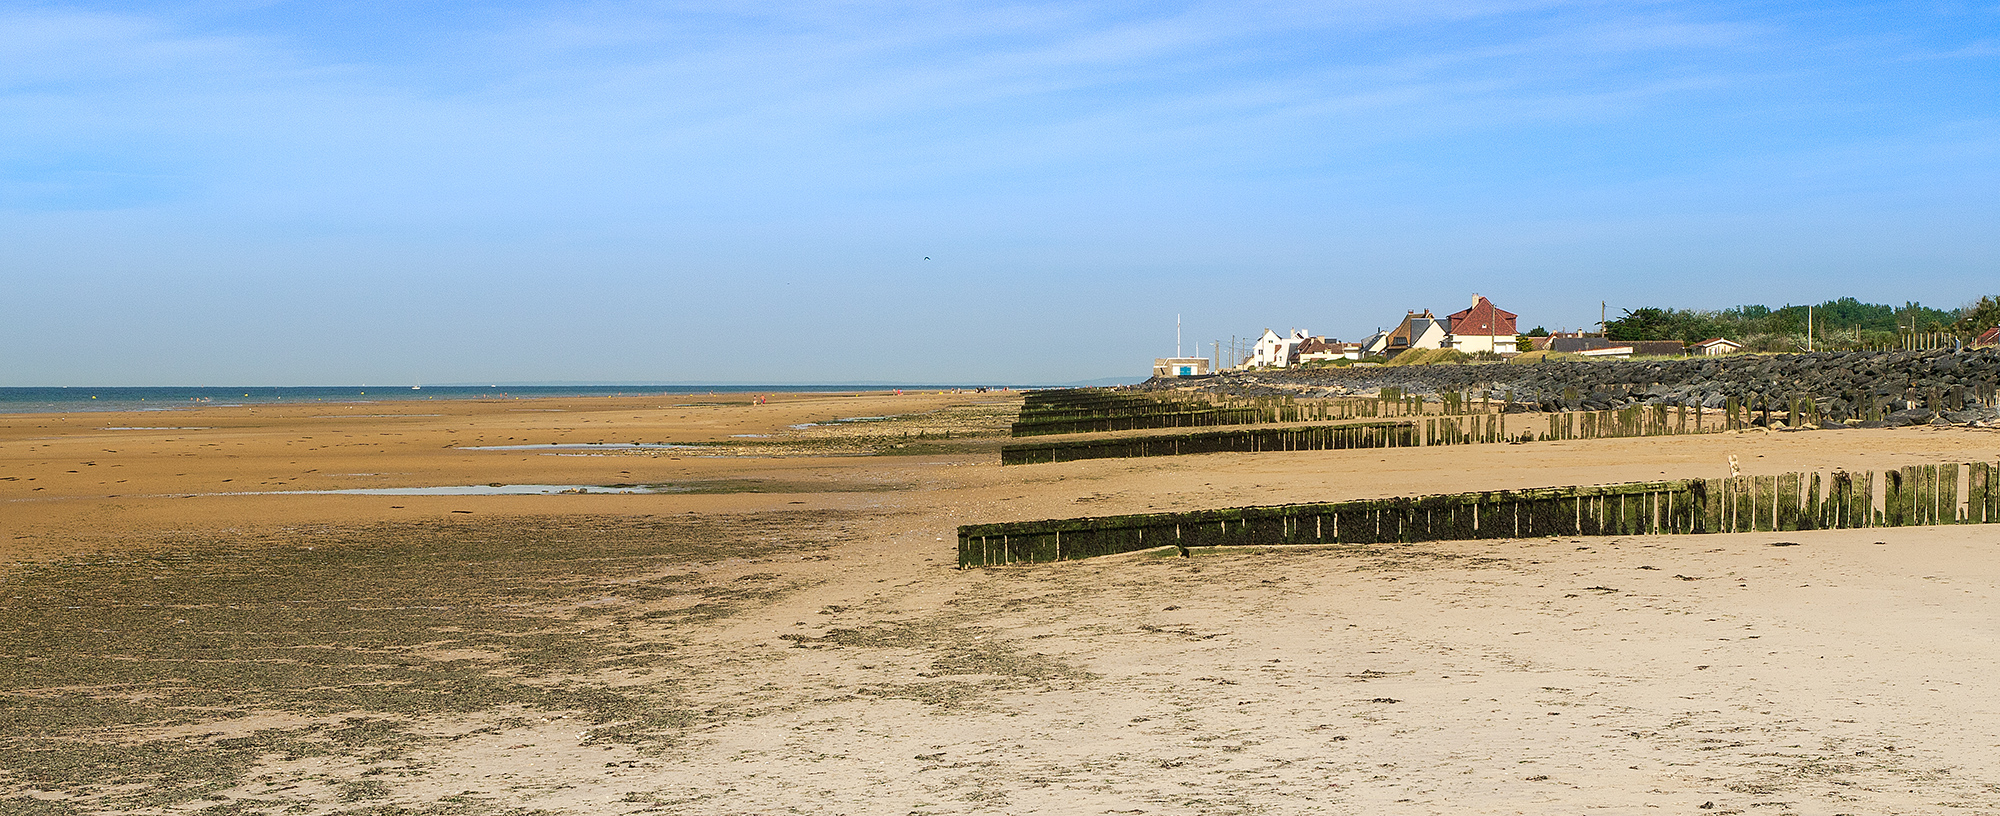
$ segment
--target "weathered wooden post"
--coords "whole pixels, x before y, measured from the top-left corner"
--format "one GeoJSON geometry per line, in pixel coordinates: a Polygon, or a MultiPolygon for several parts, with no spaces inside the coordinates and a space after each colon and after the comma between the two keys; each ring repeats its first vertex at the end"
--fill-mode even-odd
{"type": "Polygon", "coordinates": [[[1958,499],[1958,476],[1959,466],[1955,463],[1934,466],[1937,474],[1935,514],[1933,524],[1956,524],[1962,521],[1958,499]]]}
{"type": "Polygon", "coordinates": [[[1799,506],[1800,474],[1793,472],[1789,472],[1775,477],[1775,526],[1778,531],[1795,531],[1799,529],[1799,506]]]}
{"type": "Polygon", "coordinates": [[[1828,527],[1825,505],[1822,500],[1821,487],[1821,475],[1816,470],[1809,475],[1803,517],[1804,522],[1801,529],[1824,529],[1828,527]]]}
{"type": "Polygon", "coordinates": [[[1759,476],[1754,478],[1753,488],[1755,492],[1755,530],[1759,532],[1770,532],[1774,530],[1776,520],[1777,476],[1759,476]]]}

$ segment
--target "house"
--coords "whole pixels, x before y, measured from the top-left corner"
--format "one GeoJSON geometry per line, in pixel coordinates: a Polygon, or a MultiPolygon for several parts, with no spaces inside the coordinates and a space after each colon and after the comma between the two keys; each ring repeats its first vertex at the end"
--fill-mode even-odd
{"type": "Polygon", "coordinates": [[[1475,293],[1469,308],[1448,316],[1448,336],[1444,342],[1444,347],[1467,353],[1489,352],[1503,354],[1514,354],[1517,350],[1516,314],[1498,309],[1486,298],[1475,293]]]}
{"type": "Polygon", "coordinates": [[[1204,357],[1177,357],[1173,358],[1156,358],[1153,367],[1153,377],[1158,378],[1169,378],[1207,376],[1209,374],[1210,360],[1204,357]]]}
{"type": "Polygon", "coordinates": [[[1694,344],[1694,348],[1701,354],[1705,356],[1714,356],[1739,352],[1743,348],[1742,344],[1722,338],[1713,338],[1694,344]]]}
{"type": "Polygon", "coordinates": [[[1298,347],[1309,338],[1303,330],[1294,329],[1287,335],[1280,335],[1268,327],[1253,348],[1253,354],[1245,364],[1250,367],[1264,367],[1283,368],[1297,362],[1298,347]]]}
{"type": "Polygon", "coordinates": [[[1449,326],[1446,320],[1434,317],[1428,309],[1420,312],[1409,311],[1402,323],[1388,333],[1385,341],[1379,351],[1371,348],[1370,353],[1379,353],[1392,356],[1411,349],[1443,349],[1450,336],[1449,326]]]}
{"type": "Polygon", "coordinates": [[[1617,359],[1629,359],[1634,353],[1634,347],[1630,345],[1619,345],[1615,346],[1605,346],[1576,352],[1582,357],[1617,359]]]}
{"type": "Polygon", "coordinates": [[[1987,330],[1976,337],[1970,344],[1973,346],[1989,346],[2000,345],[2000,325],[1987,330]]]}
{"type": "Polygon", "coordinates": [[[1390,330],[1377,328],[1377,331],[1365,338],[1359,344],[1362,356],[1385,356],[1390,334],[1390,330]]]}
{"type": "Polygon", "coordinates": [[[1300,363],[1339,360],[1358,360],[1362,352],[1362,343],[1343,343],[1337,340],[1320,337],[1309,337],[1298,346],[1296,360],[1300,363]]]}

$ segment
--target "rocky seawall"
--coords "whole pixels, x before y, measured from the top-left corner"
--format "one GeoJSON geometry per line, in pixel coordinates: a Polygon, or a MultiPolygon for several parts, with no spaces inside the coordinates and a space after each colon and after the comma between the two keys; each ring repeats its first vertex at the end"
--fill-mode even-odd
{"type": "Polygon", "coordinates": [[[1777,355],[1737,355],[1664,361],[1548,361],[1530,364],[1430,365],[1350,368],[1280,369],[1225,373],[1201,379],[1155,379],[1134,388],[1149,390],[1185,389],[1228,397],[1318,397],[1373,396],[1386,387],[1412,394],[1465,393],[1511,403],[1509,410],[1602,410],[1640,404],[1666,404],[1720,408],[1731,403],[1776,411],[1797,400],[1810,399],[1827,422],[1874,427],[1923,423],[1993,425],[2000,419],[1995,403],[2000,384],[2000,348],[1951,351],[1824,352],[1777,355]]]}

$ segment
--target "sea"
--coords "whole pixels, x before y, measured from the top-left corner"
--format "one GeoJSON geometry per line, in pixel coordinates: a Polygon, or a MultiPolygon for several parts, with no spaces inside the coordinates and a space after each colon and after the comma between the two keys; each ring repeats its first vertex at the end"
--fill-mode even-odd
{"type": "Polygon", "coordinates": [[[527,399],[556,397],[635,396],[683,397],[754,393],[805,393],[904,390],[968,390],[987,386],[945,385],[867,385],[477,385],[403,386],[179,387],[0,387],[0,413],[59,413],[93,411],[170,411],[185,408],[272,405],[402,403],[430,400],[486,399],[527,399]]]}

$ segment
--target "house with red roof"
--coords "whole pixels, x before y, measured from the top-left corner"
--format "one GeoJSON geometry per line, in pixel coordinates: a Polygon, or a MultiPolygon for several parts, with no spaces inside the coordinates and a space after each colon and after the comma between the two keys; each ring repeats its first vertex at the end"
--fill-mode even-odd
{"type": "Polygon", "coordinates": [[[1485,297],[1474,293],[1470,308],[1447,316],[1449,337],[1444,347],[1467,353],[1490,352],[1504,354],[1516,354],[1518,332],[1516,326],[1517,315],[1497,308],[1485,297]]]}
{"type": "Polygon", "coordinates": [[[1972,341],[1970,345],[1977,346],[1989,346],[2000,345],[2000,325],[1987,330],[1979,335],[1972,341]]]}

